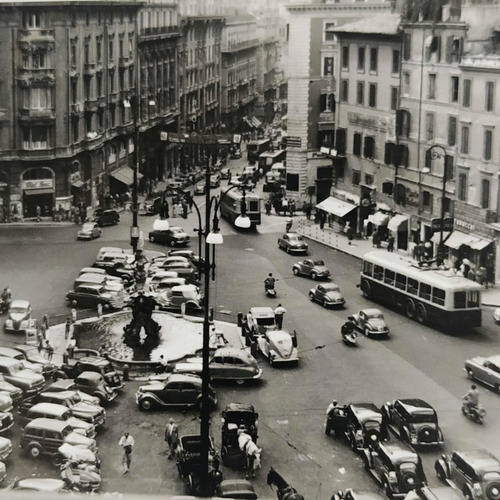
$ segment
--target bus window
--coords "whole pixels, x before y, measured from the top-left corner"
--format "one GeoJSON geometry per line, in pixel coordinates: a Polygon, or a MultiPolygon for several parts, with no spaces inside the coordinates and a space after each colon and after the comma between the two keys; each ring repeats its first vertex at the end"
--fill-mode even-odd
{"type": "Polygon", "coordinates": [[[368,276],[372,276],[373,274],[373,264],[369,262],[365,261],[363,264],[363,273],[368,276]]]}
{"type": "Polygon", "coordinates": [[[480,305],[480,296],[479,292],[475,291],[472,291],[468,292],[468,307],[479,307],[480,305]]]}
{"type": "Polygon", "coordinates": [[[403,290],[407,289],[406,288],[406,276],[400,274],[396,274],[396,288],[403,290]]]}
{"type": "Polygon", "coordinates": [[[384,270],[383,267],[376,265],[374,267],[374,275],[373,275],[375,279],[382,281],[383,279],[384,270]]]}
{"type": "Polygon", "coordinates": [[[432,289],[432,302],[433,302],[440,305],[444,305],[445,303],[445,291],[434,287],[432,289]]]}
{"type": "Polygon", "coordinates": [[[430,300],[431,296],[431,286],[427,284],[422,283],[420,284],[419,297],[420,297],[427,300],[430,300]]]}
{"type": "Polygon", "coordinates": [[[457,309],[461,309],[466,308],[466,293],[465,291],[461,291],[459,292],[455,292],[454,297],[454,308],[457,309]]]}
{"type": "Polygon", "coordinates": [[[414,295],[417,295],[418,291],[418,281],[414,279],[410,278],[408,278],[407,287],[407,292],[414,295]]]}
{"type": "Polygon", "coordinates": [[[384,282],[388,284],[393,285],[395,280],[395,272],[387,269],[385,271],[385,275],[384,282]]]}

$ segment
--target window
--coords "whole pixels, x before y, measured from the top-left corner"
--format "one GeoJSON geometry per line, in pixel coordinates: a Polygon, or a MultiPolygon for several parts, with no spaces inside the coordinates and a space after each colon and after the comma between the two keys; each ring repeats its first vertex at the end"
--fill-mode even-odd
{"type": "Polygon", "coordinates": [[[372,276],[373,270],[373,264],[369,262],[365,261],[363,263],[363,274],[364,274],[368,276],[372,276]]]}
{"type": "Polygon", "coordinates": [[[492,156],[492,149],[493,131],[490,129],[485,129],[484,131],[483,152],[483,156],[484,160],[491,160],[492,156]]]}
{"type": "Polygon", "coordinates": [[[384,282],[387,284],[394,285],[395,279],[395,272],[391,270],[386,269],[385,271],[384,282]]]}
{"type": "Polygon", "coordinates": [[[428,99],[435,99],[436,97],[436,74],[432,73],[428,75],[428,99]]]}
{"type": "Polygon", "coordinates": [[[404,206],[406,205],[406,201],[407,195],[406,197],[407,188],[402,184],[398,182],[397,186],[396,187],[396,200],[395,198],[396,203],[401,205],[404,206]]]}
{"type": "Polygon", "coordinates": [[[342,49],[342,69],[344,70],[348,70],[349,68],[349,46],[343,46],[342,49]]]}
{"type": "Polygon", "coordinates": [[[402,73],[402,92],[404,96],[409,96],[410,94],[410,72],[406,71],[402,73]]]}
{"type": "Polygon", "coordinates": [[[96,86],[97,96],[99,97],[103,95],[102,75],[101,73],[97,73],[96,76],[96,86]]]}
{"type": "Polygon", "coordinates": [[[432,290],[432,302],[437,304],[440,305],[444,305],[445,301],[445,292],[444,290],[433,287],[432,290]]]}
{"type": "Polygon", "coordinates": [[[402,110],[397,110],[396,115],[397,134],[405,137],[409,137],[410,133],[411,116],[409,110],[400,109],[402,110]]]}
{"type": "Polygon", "coordinates": [[[364,72],[365,68],[365,47],[358,47],[358,65],[357,67],[358,71],[364,72]]]}
{"type": "Polygon", "coordinates": [[[407,283],[407,292],[414,295],[417,295],[418,291],[418,281],[412,278],[408,278],[407,283]]]}
{"type": "MultiPolygon", "coordinates": [[[[375,140],[372,136],[367,136],[364,138],[364,142],[363,155],[365,158],[372,159],[375,157],[375,140]]],[[[366,182],[367,184],[371,185],[374,181],[370,182],[366,182]]]]}
{"type": "Polygon", "coordinates": [[[33,87],[25,94],[26,96],[25,107],[32,109],[48,109],[52,108],[51,92],[52,92],[50,87],[33,87]]]}
{"type": "Polygon", "coordinates": [[[27,128],[23,130],[23,149],[48,149],[48,131],[47,127],[43,126],[37,126],[35,127],[27,128]]]}
{"type": "Polygon", "coordinates": [[[494,82],[486,82],[485,95],[485,107],[486,111],[493,111],[494,109],[494,82]]]}
{"type": "Polygon", "coordinates": [[[427,191],[423,191],[422,199],[423,209],[427,211],[432,211],[433,198],[432,193],[431,193],[427,191]]]}
{"type": "Polygon", "coordinates": [[[114,44],[113,40],[109,40],[108,45],[108,57],[109,61],[113,61],[114,59],[114,44]]]}
{"type": "Polygon", "coordinates": [[[430,141],[434,139],[434,127],[435,117],[434,113],[426,113],[426,141],[430,141]]]}
{"type": "Polygon", "coordinates": [[[100,63],[102,62],[102,40],[98,39],[96,42],[96,52],[97,62],[100,63]]]}
{"type": "Polygon", "coordinates": [[[391,110],[396,110],[398,107],[398,88],[396,87],[391,87],[391,92],[390,96],[391,100],[391,110]]]}
{"type": "Polygon", "coordinates": [[[324,41],[326,42],[331,41],[329,42],[333,42],[336,40],[335,36],[336,35],[328,30],[335,28],[335,22],[327,22],[325,23],[324,24],[324,41]]]}
{"type": "Polygon", "coordinates": [[[356,103],[359,105],[363,105],[364,103],[364,82],[357,82],[356,89],[356,103]]]}
{"type": "Polygon", "coordinates": [[[420,284],[419,297],[428,300],[430,300],[431,296],[431,286],[427,284],[421,283],[420,284]]]}
{"type": "Polygon", "coordinates": [[[403,58],[406,62],[407,61],[411,59],[411,34],[407,33],[404,33],[403,38],[403,58]]]}
{"type": "Polygon", "coordinates": [[[486,209],[490,208],[490,183],[489,179],[482,179],[481,182],[481,208],[486,209]]]}
{"type": "Polygon", "coordinates": [[[344,79],[342,80],[341,81],[341,101],[347,103],[349,99],[349,80],[345,79],[344,79]]]}
{"type": "Polygon", "coordinates": [[[70,56],[71,64],[72,66],[76,66],[77,62],[77,41],[73,39],[72,41],[71,39],[70,56]]]}
{"type": "Polygon", "coordinates": [[[469,152],[469,141],[470,129],[469,125],[462,125],[461,128],[461,136],[460,153],[463,154],[468,154],[469,152]]]}
{"type": "Polygon", "coordinates": [[[453,146],[457,145],[456,144],[457,122],[457,118],[453,116],[449,116],[448,119],[448,145],[453,146]]]}
{"type": "Polygon", "coordinates": [[[441,58],[441,40],[439,36],[429,35],[425,40],[425,59],[428,63],[432,58],[434,62],[439,62],[441,58]]]}
{"type": "Polygon", "coordinates": [[[395,74],[399,74],[400,68],[400,51],[398,50],[393,50],[392,53],[392,73],[395,74]]]}
{"type": "Polygon", "coordinates": [[[459,94],[459,77],[457,76],[452,76],[451,79],[451,101],[452,103],[456,103],[458,102],[459,94]]]}
{"type": "Polygon", "coordinates": [[[397,275],[396,273],[396,282],[395,284],[396,288],[403,290],[407,289],[406,288],[406,283],[407,279],[406,276],[398,273],[397,275]]]}
{"type": "Polygon", "coordinates": [[[463,107],[469,108],[471,104],[471,80],[469,79],[465,79],[464,81],[463,79],[462,96],[462,103],[463,107]]]}
{"type": "Polygon", "coordinates": [[[352,182],[353,186],[359,186],[361,180],[361,176],[360,171],[356,170],[353,170],[352,175],[352,182]]]}
{"type": "Polygon", "coordinates": [[[369,107],[373,108],[377,106],[377,85],[370,82],[369,87],[369,107]]]}
{"type": "Polygon", "coordinates": [[[362,136],[360,133],[354,133],[353,140],[353,155],[357,156],[361,156],[361,152],[362,136]]]}
{"type": "Polygon", "coordinates": [[[332,57],[325,57],[323,60],[323,76],[332,76],[334,72],[334,58],[332,57]]]}
{"type": "Polygon", "coordinates": [[[288,173],[287,175],[286,184],[286,189],[292,191],[299,191],[299,175],[297,174],[292,174],[288,173]]]}
{"type": "Polygon", "coordinates": [[[41,15],[40,13],[32,12],[24,12],[23,15],[23,24],[25,29],[33,29],[42,28],[41,15]]]}
{"type": "Polygon", "coordinates": [[[382,281],[384,274],[384,269],[383,267],[378,265],[374,265],[374,275],[373,275],[375,279],[382,281]]]}
{"type": "Polygon", "coordinates": [[[382,183],[382,193],[387,195],[389,196],[393,196],[394,186],[394,185],[392,182],[388,181],[382,183]]]}
{"type": "Polygon", "coordinates": [[[375,47],[370,49],[370,71],[373,72],[377,72],[378,68],[378,48],[375,47]]]}
{"type": "Polygon", "coordinates": [[[462,201],[467,201],[467,182],[468,182],[466,173],[459,173],[458,176],[458,180],[457,195],[459,200],[462,201]]]}
{"type": "Polygon", "coordinates": [[[32,51],[31,67],[34,69],[39,69],[47,67],[47,55],[45,51],[40,49],[36,49],[32,51]]]}

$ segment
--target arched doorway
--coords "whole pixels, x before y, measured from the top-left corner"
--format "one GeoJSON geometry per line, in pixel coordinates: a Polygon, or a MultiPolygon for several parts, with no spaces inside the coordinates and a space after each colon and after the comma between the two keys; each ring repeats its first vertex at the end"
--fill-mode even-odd
{"type": "Polygon", "coordinates": [[[54,198],[55,190],[54,174],[52,170],[43,166],[42,168],[33,168],[24,172],[22,178],[23,200],[23,214],[24,218],[36,217],[37,213],[37,207],[40,207],[41,216],[51,216],[55,202],[54,198]]]}

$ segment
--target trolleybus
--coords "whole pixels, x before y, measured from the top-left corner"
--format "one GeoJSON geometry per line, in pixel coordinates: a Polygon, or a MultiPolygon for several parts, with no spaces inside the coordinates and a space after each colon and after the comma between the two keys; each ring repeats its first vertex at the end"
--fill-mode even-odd
{"type": "Polygon", "coordinates": [[[273,151],[267,151],[263,153],[259,157],[258,162],[258,166],[259,170],[261,170],[263,174],[267,173],[275,163],[282,163],[286,161],[286,150],[277,150],[273,151]]]}
{"type": "Polygon", "coordinates": [[[231,190],[223,194],[220,200],[219,204],[221,216],[234,225],[236,218],[242,214],[242,208],[243,198],[245,196],[246,214],[250,219],[252,226],[260,225],[261,221],[261,199],[255,194],[246,192],[244,196],[241,190],[231,190]]]}
{"type": "Polygon", "coordinates": [[[260,155],[262,153],[269,150],[271,147],[271,139],[261,139],[259,140],[250,141],[247,146],[247,158],[248,162],[252,163],[253,162],[257,162],[260,155]]]}
{"type": "Polygon", "coordinates": [[[443,330],[471,328],[481,325],[481,285],[464,277],[454,274],[452,270],[433,268],[420,267],[410,259],[386,252],[374,251],[364,255],[362,265],[360,286],[363,296],[401,310],[410,318],[424,324],[434,325],[443,330]]]}

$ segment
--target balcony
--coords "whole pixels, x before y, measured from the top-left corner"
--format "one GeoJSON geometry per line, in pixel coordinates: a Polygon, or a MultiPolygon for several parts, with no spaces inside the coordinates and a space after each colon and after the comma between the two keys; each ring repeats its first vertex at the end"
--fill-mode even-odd
{"type": "Polygon", "coordinates": [[[75,104],[71,104],[71,108],[70,112],[73,114],[79,114],[83,112],[83,104],[81,103],[73,103],[75,104]]]}
{"type": "Polygon", "coordinates": [[[85,111],[87,111],[96,112],[98,108],[98,101],[96,97],[87,97],[85,98],[84,107],[85,111]]]}
{"type": "Polygon", "coordinates": [[[139,35],[140,39],[161,38],[167,38],[176,37],[180,36],[180,30],[179,26],[163,26],[159,27],[150,27],[141,29],[140,33],[139,35]]]}
{"type": "Polygon", "coordinates": [[[49,44],[55,44],[55,29],[31,29],[29,30],[18,30],[18,40],[21,47],[22,44],[41,43],[45,42],[49,44]]]}
{"type": "Polygon", "coordinates": [[[133,62],[133,58],[131,57],[120,57],[119,60],[119,67],[123,68],[127,68],[132,65],[133,62]]]}
{"type": "Polygon", "coordinates": [[[19,110],[19,117],[22,122],[38,121],[51,121],[55,120],[55,110],[51,108],[43,109],[38,109],[24,108],[19,110]]]}
{"type": "Polygon", "coordinates": [[[94,149],[101,146],[103,142],[103,136],[102,134],[98,134],[95,132],[90,132],[86,134],[85,139],[81,141],[82,147],[86,149],[94,149]]]}
{"type": "Polygon", "coordinates": [[[96,72],[96,64],[94,63],[92,63],[88,62],[84,63],[84,74],[89,75],[94,75],[96,72]]]}

